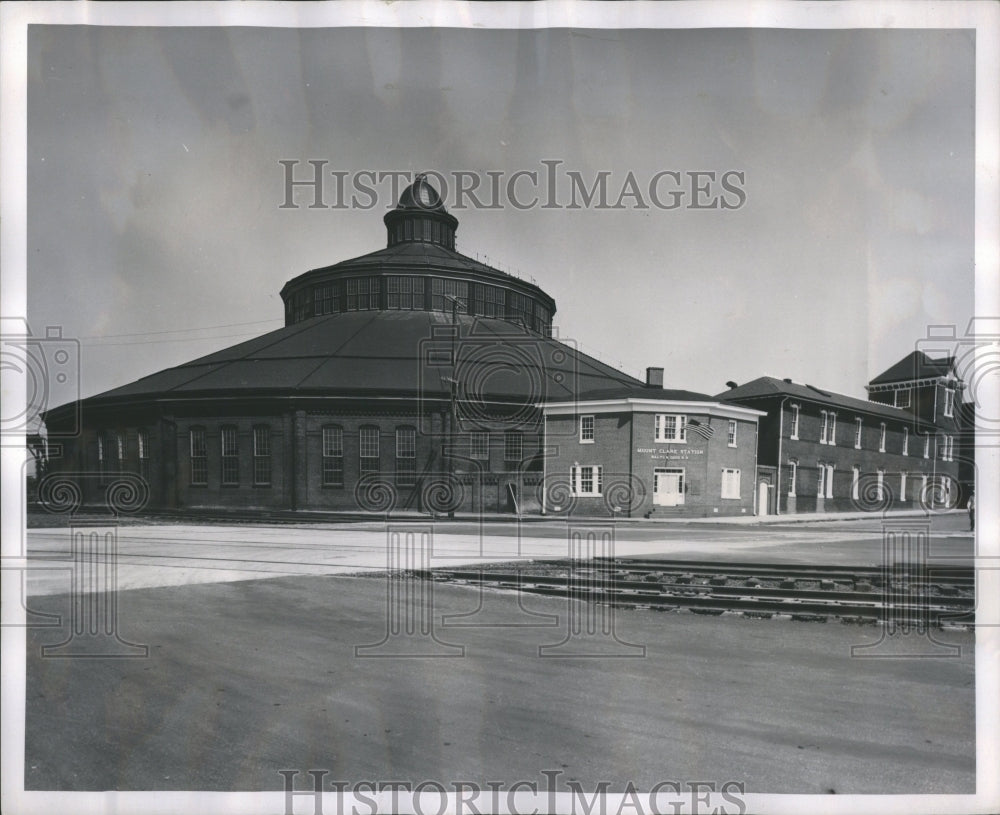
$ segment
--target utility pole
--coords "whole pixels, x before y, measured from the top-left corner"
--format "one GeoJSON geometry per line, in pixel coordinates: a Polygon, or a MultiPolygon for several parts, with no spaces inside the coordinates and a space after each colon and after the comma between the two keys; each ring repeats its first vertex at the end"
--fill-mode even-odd
{"type": "MultiPolygon", "coordinates": [[[[464,305],[465,301],[457,296],[445,294],[443,298],[451,303],[452,324],[451,347],[452,376],[445,379],[450,385],[450,407],[449,428],[447,436],[447,446],[448,474],[454,480],[456,476],[456,460],[455,449],[456,437],[455,428],[458,416],[458,393],[457,366],[457,343],[459,328],[457,320],[457,312],[460,303],[464,305]]],[[[454,509],[449,509],[448,518],[454,518],[454,509]]]]}

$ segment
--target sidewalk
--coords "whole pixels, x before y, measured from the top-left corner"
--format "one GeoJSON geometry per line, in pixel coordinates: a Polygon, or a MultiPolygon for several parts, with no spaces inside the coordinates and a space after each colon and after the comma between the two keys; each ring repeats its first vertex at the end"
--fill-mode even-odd
{"type": "MultiPolygon", "coordinates": [[[[209,510],[193,510],[120,516],[115,522],[129,525],[169,521],[187,523],[209,523],[238,524],[242,522],[257,523],[338,523],[404,521],[422,521],[430,523],[509,523],[536,524],[563,523],[568,521],[613,523],[620,526],[647,526],[705,524],[728,526],[799,524],[820,522],[873,521],[889,518],[930,517],[966,512],[963,508],[933,511],[917,510],[895,510],[883,512],[841,512],[807,513],[759,516],[663,517],[658,518],[590,516],[522,515],[494,513],[482,514],[459,512],[450,517],[441,515],[435,516],[415,511],[395,511],[388,515],[377,513],[297,510],[293,511],[257,511],[250,509],[221,513],[209,510]]],[[[40,526],[60,526],[67,522],[66,518],[37,512],[32,520],[43,517],[54,522],[50,524],[29,523],[29,528],[40,526]]],[[[78,521],[92,514],[85,512],[77,517],[78,521]]],[[[101,517],[111,517],[102,512],[101,517]]]]}

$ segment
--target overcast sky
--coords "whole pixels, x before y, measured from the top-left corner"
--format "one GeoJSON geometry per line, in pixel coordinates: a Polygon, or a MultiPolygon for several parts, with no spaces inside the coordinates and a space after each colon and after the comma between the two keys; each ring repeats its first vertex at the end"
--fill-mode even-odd
{"type": "Polygon", "coordinates": [[[973,312],[974,32],[931,30],[532,30],[123,28],[34,26],[29,33],[28,124],[28,316],[33,328],[62,324],[65,335],[83,338],[83,396],[97,393],[282,325],[280,290],[289,277],[383,247],[385,195],[374,209],[284,209],[283,160],[326,160],[330,171],[542,172],[542,160],[559,160],[588,181],[607,170],[613,200],[631,171],[642,187],[660,171],[743,172],[746,201],[739,209],[637,209],[528,209],[457,210],[459,251],[533,278],[556,299],[558,332],[597,357],[638,376],[647,365],[665,367],[665,386],[712,393],[767,373],[863,397],[863,384],[914,348],[930,323],[966,325],[973,312]]]}

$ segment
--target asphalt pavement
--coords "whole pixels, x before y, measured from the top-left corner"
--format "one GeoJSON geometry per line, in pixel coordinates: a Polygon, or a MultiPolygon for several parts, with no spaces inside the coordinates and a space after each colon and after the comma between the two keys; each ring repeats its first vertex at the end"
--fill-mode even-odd
{"type": "MultiPolygon", "coordinates": [[[[946,630],[885,638],[883,628],[620,609],[386,576],[385,568],[399,534],[427,534],[428,566],[567,556],[570,527],[556,525],[368,524],[137,525],[102,527],[116,546],[115,570],[81,573],[68,529],[31,529],[27,541],[27,605],[39,627],[28,628],[25,781],[27,789],[92,790],[281,790],[283,769],[328,769],[339,780],[539,781],[542,770],[559,771],[562,782],[634,784],[640,789],[668,779],[738,781],[751,793],[973,792],[975,784],[974,632],[946,630]],[[70,594],[70,578],[84,574],[108,593],[70,594]],[[89,657],[63,658],[80,644],[89,657]]],[[[877,565],[883,556],[883,525],[870,521],[759,526],[709,525],[615,528],[617,555],[877,565]]],[[[929,558],[968,563],[975,541],[954,513],[909,527],[926,536],[929,558]]]]}

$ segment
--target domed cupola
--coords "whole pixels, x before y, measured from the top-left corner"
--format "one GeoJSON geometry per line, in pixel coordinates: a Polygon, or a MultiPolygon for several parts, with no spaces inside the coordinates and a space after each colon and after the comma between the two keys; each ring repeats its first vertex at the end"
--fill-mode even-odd
{"type": "Polygon", "coordinates": [[[404,190],[395,209],[387,213],[383,219],[386,227],[389,247],[406,242],[420,242],[436,244],[452,250],[455,250],[455,234],[458,224],[457,219],[446,211],[438,191],[427,181],[425,173],[417,174],[413,183],[404,190]]]}

